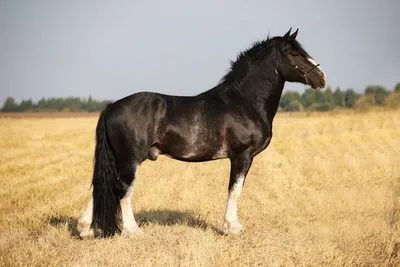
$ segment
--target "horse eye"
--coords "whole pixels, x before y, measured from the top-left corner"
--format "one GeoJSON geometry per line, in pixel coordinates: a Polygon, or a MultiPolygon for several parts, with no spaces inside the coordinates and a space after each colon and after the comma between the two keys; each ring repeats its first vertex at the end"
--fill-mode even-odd
{"type": "Polygon", "coordinates": [[[288,53],[290,55],[294,57],[299,56],[299,54],[295,52],[292,52],[292,51],[288,53]]]}

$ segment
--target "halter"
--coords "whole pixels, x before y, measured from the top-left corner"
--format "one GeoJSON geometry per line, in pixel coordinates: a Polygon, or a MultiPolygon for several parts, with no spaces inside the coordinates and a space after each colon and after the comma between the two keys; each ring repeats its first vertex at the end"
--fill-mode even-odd
{"type": "Polygon", "coordinates": [[[308,84],[309,79],[308,78],[308,73],[309,73],[319,66],[321,65],[319,64],[315,65],[314,67],[309,70],[310,71],[305,72],[301,69],[299,67],[294,61],[289,59],[285,53],[283,53],[283,51],[279,48],[280,51],[283,56],[289,61],[292,66],[300,71],[306,82],[308,84]]]}

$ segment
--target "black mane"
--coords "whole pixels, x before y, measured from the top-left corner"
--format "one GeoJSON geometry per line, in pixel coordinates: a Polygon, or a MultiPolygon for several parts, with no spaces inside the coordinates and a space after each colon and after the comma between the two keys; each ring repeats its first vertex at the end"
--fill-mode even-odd
{"type": "Polygon", "coordinates": [[[239,53],[235,61],[230,60],[230,67],[225,75],[224,75],[216,86],[198,95],[206,95],[229,88],[235,87],[235,85],[239,84],[246,76],[250,68],[250,66],[260,60],[264,59],[269,53],[271,49],[274,49],[275,45],[282,37],[271,37],[267,36],[266,40],[258,41],[254,42],[251,47],[239,53]]]}
{"type": "MultiPolygon", "coordinates": [[[[207,95],[229,89],[235,88],[246,76],[250,68],[250,66],[260,60],[264,59],[270,53],[271,49],[275,49],[275,45],[283,38],[278,36],[270,38],[269,34],[265,40],[257,41],[252,44],[251,47],[241,52],[237,56],[236,61],[230,61],[230,67],[225,75],[224,75],[216,86],[197,95],[207,95]]],[[[293,39],[288,41],[302,56],[312,58],[297,40],[293,39]]]]}
{"type": "Polygon", "coordinates": [[[220,81],[220,84],[226,82],[233,82],[242,79],[246,74],[249,69],[250,65],[251,64],[266,57],[273,46],[279,39],[279,37],[275,37],[271,38],[268,36],[266,40],[258,41],[254,42],[251,47],[239,53],[237,57],[236,61],[230,61],[231,66],[227,73],[224,75],[220,81]]]}

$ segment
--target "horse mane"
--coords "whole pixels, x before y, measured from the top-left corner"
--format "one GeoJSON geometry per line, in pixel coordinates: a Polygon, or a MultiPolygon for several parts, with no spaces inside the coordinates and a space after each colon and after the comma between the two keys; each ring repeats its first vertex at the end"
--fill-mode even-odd
{"type": "Polygon", "coordinates": [[[265,58],[269,53],[273,46],[281,37],[274,37],[270,38],[269,34],[265,40],[257,41],[252,44],[251,47],[243,51],[239,52],[235,61],[230,60],[230,67],[225,75],[221,79],[217,85],[213,88],[198,95],[203,95],[213,93],[222,90],[227,87],[223,85],[228,85],[236,84],[242,80],[247,74],[249,70],[252,63],[256,62],[265,58]]]}
{"type": "Polygon", "coordinates": [[[237,57],[236,61],[230,61],[230,67],[227,72],[222,78],[219,83],[235,81],[239,80],[244,77],[249,69],[251,63],[263,59],[269,52],[269,50],[279,37],[275,37],[271,38],[268,35],[267,39],[261,41],[257,41],[252,44],[250,48],[240,52],[237,57]]]}
{"type": "MultiPolygon", "coordinates": [[[[245,78],[250,68],[251,64],[263,59],[268,55],[271,49],[275,49],[275,45],[278,41],[282,40],[282,37],[277,36],[270,38],[268,34],[267,39],[263,40],[254,42],[249,48],[239,53],[235,61],[230,61],[230,67],[225,75],[224,75],[216,86],[198,95],[208,95],[208,94],[220,92],[224,90],[235,88],[237,84],[245,78]]],[[[293,47],[293,48],[299,52],[302,56],[312,58],[303,47],[295,38],[291,40],[287,40],[293,47]]]]}

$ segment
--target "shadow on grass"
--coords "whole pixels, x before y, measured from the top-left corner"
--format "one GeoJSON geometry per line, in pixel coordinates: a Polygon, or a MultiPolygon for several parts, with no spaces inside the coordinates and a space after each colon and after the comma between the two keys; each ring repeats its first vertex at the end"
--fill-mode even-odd
{"type": "Polygon", "coordinates": [[[178,211],[163,209],[165,210],[157,210],[141,211],[134,214],[135,218],[139,225],[140,226],[150,224],[155,224],[168,226],[171,225],[186,225],[190,227],[197,228],[204,230],[210,229],[217,234],[224,234],[221,230],[214,226],[208,223],[198,215],[193,212],[185,211],[178,211]]]}
{"type": "MultiPolygon", "coordinates": [[[[186,225],[190,227],[197,228],[204,230],[211,229],[215,233],[221,235],[225,234],[221,230],[214,226],[208,223],[198,215],[192,212],[185,211],[163,210],[152,210],[148,211],[141,211],[134,214],[135,218],[138,223],[139,227],[144,226],[150,224],[155,224],[168,226],[171,225],[186,225]]],[[[78,218],[60,216],[58,217],[50,217],[49,224],[53,226],[58,228],[67,226],[69,233],[70,231],[71,236],[79,238],[79,233],[77,228],[78,218]]],[[[95,237],[97,237],[101,234],[95,231],[95,237]]]]}
{"type": "MultiPolygon", "coordinates": [[[[73,237],[80,238],[79,236],[79,232],[77,226],[78,222],[78,218],[59,216],[61,217],[54,217],[50,218],[49,223],[51,225],[55,227],[60,228],[67,226],[68,230],[73,237]]],[[[101,233],[97,230],[95,228],[94,233],[94,238],[101,237],[101,233]]]]}
{"type": "Polygon", "coordinates": [[[55,227],[59,228],[67,226],[68,230],[71,234],[71,236],[78,237],[79,237],[79,233],[77,227],[78,218],[69,217],[65,217],[61,216],[62,217],[51,217],[49,221],[49,224],[55,227]]]}

